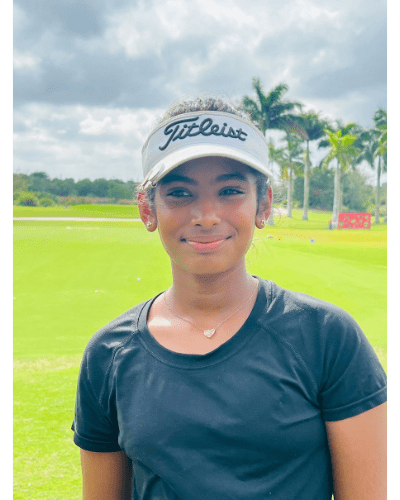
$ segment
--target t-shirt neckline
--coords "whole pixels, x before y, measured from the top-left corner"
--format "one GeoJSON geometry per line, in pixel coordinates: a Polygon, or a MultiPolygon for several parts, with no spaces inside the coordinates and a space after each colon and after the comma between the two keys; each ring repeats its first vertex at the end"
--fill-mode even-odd
{"type": "Polygon", "coordinates": [[[138,336],[142,344],[151,355],[163,363],[181,368],[194,369],[205,367],[220,362],[234,354],[245,343],[250,340],[257,329],[257,320],[263,311],[265,311],[267,303],[267,298],[270,294],[267,289],[271,285],[268,281],[260,279],[258,276],[254,276],[259,282],[259,288],[256,300],[252,310],[242,327],[228,340],[215,349],[205,354],[186,354],[173,351],[161,345],[152,335],[147,326],[147,319],[150,308],[155,299],[161,294],[146,302],[139,315],[138,322],[138,336]]]}

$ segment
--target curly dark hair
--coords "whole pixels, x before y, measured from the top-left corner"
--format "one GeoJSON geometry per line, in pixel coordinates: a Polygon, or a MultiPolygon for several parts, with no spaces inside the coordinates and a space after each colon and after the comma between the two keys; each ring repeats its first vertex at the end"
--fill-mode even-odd
{"type": "Polygon", "coordinates": [[[251,118],[250,114],[243,110],[237,108],[225,99],[218,97],[204,96],[206,97],[197,97],[191,100],[182,99],[174,102],[159,120],[157,126],[161,123],[175,116],[191,112],[202,111],[218,111],[228,113],[239,116],[251,122],[251,118]]]}

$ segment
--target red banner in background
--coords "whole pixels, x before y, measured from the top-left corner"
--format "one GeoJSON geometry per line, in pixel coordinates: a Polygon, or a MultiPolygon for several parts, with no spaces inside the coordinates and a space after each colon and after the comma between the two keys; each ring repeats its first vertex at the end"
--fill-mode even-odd
{"type": "Polygon", "coordinates": [[[371,229],[371,213],[339,213],[338,224],[338,229],[371,229]]]}

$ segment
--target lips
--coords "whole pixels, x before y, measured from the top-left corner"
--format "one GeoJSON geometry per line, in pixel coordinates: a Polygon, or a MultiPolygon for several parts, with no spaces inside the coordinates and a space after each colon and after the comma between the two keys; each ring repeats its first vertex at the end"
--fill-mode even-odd
{"type": "Polygon", "coordinates": [[[213,251],[217,249],[226,241],[232,237],[230,236],[227,237],[222,235],[211,235],[207,236],[199,236],[187,238],[181,238],[182,242],[186,243],[196,251],[204,252],[208,252],[213,251]]]}

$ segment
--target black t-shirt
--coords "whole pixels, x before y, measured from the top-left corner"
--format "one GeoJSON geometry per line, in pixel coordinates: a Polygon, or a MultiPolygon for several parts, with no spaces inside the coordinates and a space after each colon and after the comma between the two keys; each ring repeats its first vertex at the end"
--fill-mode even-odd
{"type": "Polygon", "coordinates": [[[228,341],[213,351],[204,355],[181,354],[166,349],[157,342],[147,328],[147,316],[152,300],[130,309],[94,335],[86,348],[79,377],[74,425],[74,442],[83,449],[100,452],[124,451],[133,461],[134,500],[266,500],[331,500],[332,478],[330,457],[324,421],[344,420],[386,402],[386,377],[375,353],[355,321],[340,308],[306,295],[285,290],[268,281],[260,280],[261,285],[254,308],[242,328],[228,341]]]}

